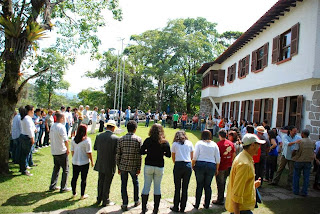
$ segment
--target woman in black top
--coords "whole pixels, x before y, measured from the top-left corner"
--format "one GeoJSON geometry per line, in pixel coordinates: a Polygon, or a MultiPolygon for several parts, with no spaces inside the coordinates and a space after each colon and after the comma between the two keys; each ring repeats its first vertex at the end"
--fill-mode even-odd
{"type": "Polygon", "coordinates": [[[145,158],[144,177],[144,186],[141,197],[142,199],[142,213],[145,213],[147,210],[146,206],[148,199],[149,194],[152,181],[153,179],[154,185],[154,208],[153,213],[158,213],[158,210],[161,197],[161,182],[164,170],[164,161],[163,156],[170,158],[171,156],[170,146],[167,140],[165,139],[163,127],[159,124],[154,124],[151,128],[149,132],[149,138],[146,139],[143,144],[140,151],[142,155],[147,154],[147,157],[145,158]]]}

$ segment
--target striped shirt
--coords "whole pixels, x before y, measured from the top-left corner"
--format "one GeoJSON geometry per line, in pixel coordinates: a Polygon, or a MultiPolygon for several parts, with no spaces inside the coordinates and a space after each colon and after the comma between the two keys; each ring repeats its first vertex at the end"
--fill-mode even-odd
{"type": "Polygon", "coordinates": [[[139,137],[133,133],[127,133],[127,134],[120,138],[118,142],[117,149],[117,153],[116,157],[118,169],[121,171],[140,171],[141,167],[141,158],[140,149],[142,141],[140,137],[139,137]]]}

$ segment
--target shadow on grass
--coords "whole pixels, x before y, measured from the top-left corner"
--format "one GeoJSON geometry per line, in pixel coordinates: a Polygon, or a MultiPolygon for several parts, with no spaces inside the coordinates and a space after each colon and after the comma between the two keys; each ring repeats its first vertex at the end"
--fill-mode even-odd
{"type": "Polygon", "coordinates": [[[43,199],[51,196],[58,193],[59,192],[52,192],[46,191],[44,192],[33,192],[21,194],[18,194],[11,197],[4,203],[0,206],[29,206],[43,199]]]}
{"type": "Polygon", "coordinates": [[[15,164],[11,162],[9,164],[9,170],[10,170],[8,174],[0,174],[0,183],[2,183],[12,179],[18,176],[21,176],[22,175],[19,171],[20,168],[18,164],[15,164]]]}
{"type": "Polygon", "coordinates": [[[320,213],[320,208],[319,204],[320,198],[305,198],[301,197],[301,199],[281,200],[272,201],[268,201],[264,202],[265,207],[266,207],[271,211],[274,213],[279,214],[295,213],[296,214],[316,214],[320,213]]]}
{"type": "MultiPolygon", "coordinates": [[[[74,198],[69,198],[67,199],[57,200],[51,201],[45,204],[43,204],[39,206],[34,209],[33,208],[33,212],[43,212],[52,211],[56,210],[63,209],[72,205],[79,201],[81,199],[77,200],[72,199],[74,198]]],[[[67,212],[65,213],[69,213],[71,212],[67,212]]]]}

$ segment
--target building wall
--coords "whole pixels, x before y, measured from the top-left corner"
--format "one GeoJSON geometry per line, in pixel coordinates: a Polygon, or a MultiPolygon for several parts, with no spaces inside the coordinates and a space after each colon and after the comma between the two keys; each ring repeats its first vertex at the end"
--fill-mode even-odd
{"type": "Polygon", "coordinates": [[[208,99],[201,99],[200,104],[200,108],[199,115],[202,115],[202,113],[205,113],[206,116],[209,116],[207,115],[212,114],[212,109],[213,109],[211,101],[208,99]]]}
{"type": "MultiPolygon", "coordinates": [[[[236,94],[217,98],[213,98],[216,103],[239,101],[261,99],[274,98],[272,116],[271,127],[276,127],[276,122],[278,103],[278,98],[285,97],[303,95],[302,114],[301,129],[307,128],[311,131],[312,135],[312,139],[318,138],[320,131],[320,79],[311,79],[297,82],[296,82],[280,86],[270,87],[236,94]]],[[[241,108],[241,101],[240,103],[240,110],[241,108]]],[[[221,104],[220,109],[221,111],[221,104]]]]}
{"type": "MultiPolygon", "coordinates": [[[[218,93],[213,94],[210,96],[219,97],[223,97],[232,95],[236,93],[241,93],[271,87],[282,85],[312,78],[320,78],[320,48],[315,48],[320,46],[320,11],[319,7],[320,1],[316,0],[308,0],[310,1],[297,2],[297,6],[290,9],[290,12],[286,12],[284,16],[282,16],[256,37],[237,52],[219,65],[215,65],[208,69],[207,72],[212,69],[223,69],[226,71],[225,80],[225,85],[219,87],[218,93]],[[298,54],[293,56],[291,60],[278,65],[271,63],[272,55],[272,46],[273,38],[285,32],[298,22],[300,23],[298,54]],[[238,61],[250,53],[250,66],[252,59],[252,52],[262,46],[269,41],[268,64],[263,71],[256,73],[251,72],[251,65],[249,71],[249,73],[246,78],[240,79],[237,77],[238,71],[238,61]],[[228,67],[234,63],[237,63],[236,69],[237,71],[235,80],[231,83],[226,82],[228,67]]],[[[207,91],[203,91],[207,93],[202,93],[202,97],[208,97],[207,91]]]]}

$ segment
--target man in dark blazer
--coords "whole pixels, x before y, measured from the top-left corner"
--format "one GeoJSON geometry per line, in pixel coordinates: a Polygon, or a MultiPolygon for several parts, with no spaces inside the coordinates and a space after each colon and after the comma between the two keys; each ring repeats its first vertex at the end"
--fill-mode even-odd
{"type": "Polygon", "coordinates": [[[97,136],[95,141],[94,150],[97,150],[97,158],[96,163],[94,169],[99,172],[98,184],[98,188],[97,205],[99,205],[102,201],[102,206],[112,205],[116,204],[114,202],[110,201],[109,197],[110,189],[113,177],[116,171],[116,152],[117,144],[119,137],[113,133],[117,128],[115,120],[109,120],[106,126],[106,132],[102,133],[97,136]]]}

